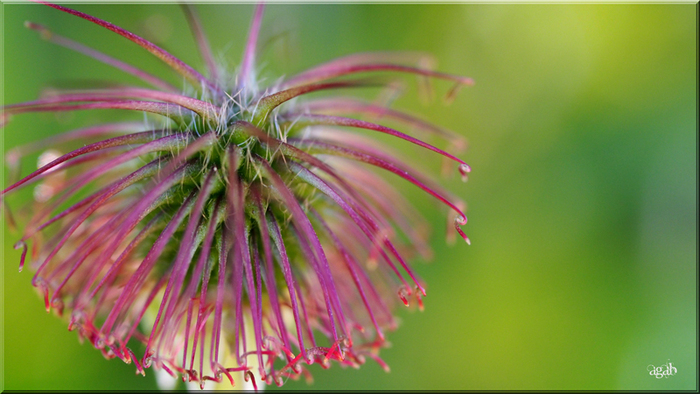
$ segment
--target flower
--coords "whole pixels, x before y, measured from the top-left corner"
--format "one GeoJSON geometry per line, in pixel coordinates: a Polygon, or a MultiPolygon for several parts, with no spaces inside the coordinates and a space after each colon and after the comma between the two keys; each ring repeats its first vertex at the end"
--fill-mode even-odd
{"type": "Polygon", "coordinates": [[[241,63],[235,75],[226,73],[216,64],[193,7],[183,7],[207,68],[206,76],[158,46],[109,22],[60,5],[43,3],[110,30],[130,40],[165,62],[187,82],[181,89],[127,63],[59,35],[36,23],[25,24],[46,39],[134,75],[152,87],[123,86],[49,91],[38,100],[4,106],[3,123],[22,113],[119,109],[156,114],[145,122],[107,123],[81,128],[11,150],[5,159],[16,174],[20,157],[42,150],[37,170],[2,190],[3,201],[8,193],[35,185],[22,237],[15,247],[22,250],[20,272],[28,258],[35,273],[32,283],[44,297],[46,308],[66,316],[69,326],[109,358],[119,357],[142,373],[151,366],[204,387],[206,381],[234,383],[235,372],[248,381],[281,385],[285,378],[309,375],[305,367],[316,363],[327,369],[332,361],[355,368],[371,357],[388,369],[377,353],[386,343],[384,331],[397,326],[391,311],[398,298],[407,306],[413,299],[421,308],[426,286],[406,262],[416,253],[429,256],[421,217],[379,172],[399,177],[428,193],[451,210],[452,229],[469,242],[461,227],[467,220],[460,201],[375,141],[352,132],[361,129],[407,141],[454,162],[464,180],[471,169],[463,160],[418,138],[375,122],[384,118],[444,140],[458,150],[464,143],[458,135],[380,103],[368,102],[342,95],[309,100],[306,95],[318,92],[344,92],[352,88],[382,87],[395,92],[396,81],[362,76],[390,72],[451,81],[456,85],[447,94],[448,99],[472,79],[434,71],[425,66],[426,56],[400,53],[360,53],[334,60],[264,87],[256,78],[255,59],[264,6],[256,8],[241,63]],[[63,155],[56,149],[73,144],[82,146],[63,155]]]}

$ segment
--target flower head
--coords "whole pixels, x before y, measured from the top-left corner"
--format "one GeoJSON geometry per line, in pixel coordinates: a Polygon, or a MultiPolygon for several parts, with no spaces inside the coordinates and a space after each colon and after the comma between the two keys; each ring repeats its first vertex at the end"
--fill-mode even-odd
{"type": "Polygon", "coordinates": [[[407,141],[455,163],[464,180],[471,169],[461,158],[413,136],[376,122],[384,118],[447,141],[452,148],[461,148],[462,140],[451,132],[379,103],[367,102],[344,95],[350,88],[395,87],[394,81],[367,77],[376,74],[415,74],[423,80],[437,78],[454,82],[449,98],[472,80],[427,69],[424,54],[361,53],[334,60],[265,87],[256,80],[255,59],[264,6],[257,6],[240,66],[235,74],[225,74],[215,63],[194,9],[183,7],[207,68],[204,75],[153,43],[101,19],[58,5],[46,4],[110,30],[144,48],[168,65],[188,83],[182,90],[130,64],[56,34],[45,27],[28,21],[26,27],[38,31],[44,39],[77,51],[136,76],[151,87],[119,86],[91,89],[50,91],[38,100],[5,106],[3,122],[25,112],[118,109],[156,114],[145,123],[109,123],[82,128],[11,150],[6,158],[16,174],[20,156],[50,148],[40,156],[38,169],[4,189],[3,195],[35,184],[22,239],[15,245],[22,250],[20,272],[28,258],[35,273],[32,282],[44,297],[46,308],[67,316],[69,328],[101,350],[104,356],[134,363],[139,373],[152,366],[192,382],[229,380],[234,385],[234,372],[270,384],[307,373],[304,366],[317,363],[326,369],[332,361],[357,367],[371,357],[387,368],[376,353],[385,343],[385,331],[396,326],[391,310],[397,298],[407,305],[414,300],[421,307],[426,287],[405,260],[417,252],[429,256],[422,219],[379,172],[415,185],[449,208],[454,230],[469,242],[460,227],[467,222],[462,203],[376,142],[352,132],[361,129],[407,141]],[[310,100],[305,97],[321,91],[338,92],[338,96],[310,100]],[[62,155],[57,149],[70,144],[83,146],[62,155]]]}

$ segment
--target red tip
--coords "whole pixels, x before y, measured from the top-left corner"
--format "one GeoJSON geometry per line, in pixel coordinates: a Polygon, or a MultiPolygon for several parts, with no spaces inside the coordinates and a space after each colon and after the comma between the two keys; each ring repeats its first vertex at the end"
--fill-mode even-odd
{"type": "Polygon", "coordinates": [[[20,248],[22,248],[23,249],[20,262],[19,268],[19,272],[22,272],[26,257],[26,256],[28,249],[27,243],[23,241],[19,241],[14,245],[14,249],[16,250],[20,248]]]}

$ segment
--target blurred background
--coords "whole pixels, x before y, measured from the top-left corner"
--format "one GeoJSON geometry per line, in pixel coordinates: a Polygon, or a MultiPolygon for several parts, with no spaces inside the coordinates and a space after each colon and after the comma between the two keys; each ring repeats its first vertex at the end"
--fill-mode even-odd
{"type": "MultiPolygon", "coordinates": [[[[451,85],[435,82],[436,99],[424,105],[417,97],[415,78],[407,78],[406,93],[395,106],[457,131],[469,140],[469,149],[460,155],[474,168],[468,183],[460,183],[455,175],[444,179],[448,189],[467,200],[469,221],[465,229],[473,244],[445,244],[445,211],[410,185],[396,182],[434,226],[431,242],[435,249],[434,261],[413,265],[428,284],[425,312],[397,311],[401,327],[387,336],[393,346],[380,354],[392,369],[387,374],[372,360],[358,370],[311,366],[314,382],[288,381],[283,389],[508,390],[640,390],[697,389],[697,5],[560,4],[556,5],[359,5],[270,5],[263,21],[261,42],[265,43],[261,75],[271,80],[353,52],[388,50],[426,51],[436,56],[440,71],[474,77],[476,85],[464,89],[449,107],[440,100],[451,85]],[[670,362],[678,374],[658,380],[646,368],[670,362]]],[[[44,311],[43,302],[30,284],[32,272],[17,273],[20,253],[11,247],[19,236],[3,225],[4,390],[104,390],[157,389],[153,372],[135,377],[135,366],[105,359],[88,344],[79,345],[76,333],[67,331],[65,322],[44,311]]],[[[137,45],[86,21],[40,5],[4,4],[4,99],[6,104],[35,99],[44,86],[104,79],[134,84],[138,81],[96,61],[47,42],[22,25],[27,19],[181,84],[176,75],[137,45]]],[[[197,68],[203,68],[182,13],[177,5],[72,5],[77,9],[107,20],[150,39],[197,68]]],[[[218,58],[233,68],[239,61],[254,6],[244,5],[200,5],[198,10],[218,58]]],[[[89,124],[129,117],[120,111],[85,111],[71,115],[42,114],[18,116],[3,130],[4,151],[27,142],[89,124]]],[[[431,155],[419,156],[425,171],[439,174],[440,162],[431,155]]],[[[396,143],[395,148],[413,156],[408,144],[396,143]]]]}

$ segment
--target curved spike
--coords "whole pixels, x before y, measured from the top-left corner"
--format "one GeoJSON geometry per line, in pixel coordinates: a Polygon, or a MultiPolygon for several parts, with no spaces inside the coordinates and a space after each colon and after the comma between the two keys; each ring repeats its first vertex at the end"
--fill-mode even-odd
{"type": "MultiPolygon", "coordinates": [[[[185,339],[189,338],[190,314],[192,313],[193,301],[197,302],[196,295],[197,288],[201,281],[202,294],[207,294],[208,276],[210,273],[206,267],[209,261],[216,228],[224,218],[223,209],[218,209],[218,201],[214,203],[202,245],[200,253],[188,286],[183,295],[183,300],[190,300],[188,310],[188,323],[186,327],[185,339]]],[[[191,354],[190,370],[194,368],[194,359],[196,352],[197,341],[199,330],[195,329],[191,354]]],[[[201,324],[200,317],[203,306],[205,301],[200,299],[198,308],[200,312],[196,321],[195,328],[201,324]]],[[[182,366],[186,368],[187,362],[188,350],[186,341],[183,353],[183,359],[182,366]]]]}
{"type": "Polygon", "coordinates": [[[379,85],[376,81],[366,80],[347,81],[326,83],[309,84],[292,88],[274,93],[264,97],[259,100],[255,108],[251,121],[254,125],[259,126],[265,121],[272,110],[285,102],[302,95],[316,91],[343,88],[351,88],[373,86],[379,85]]]}
{"type": "MultiPolygon", "coordinates": [[[[36,215],[37,221],[43,218],[57,208],[71,196],[86,185],[91,181],[116,167],[120,164],[127,162],[145,154],[158,151],[178,149],[182,147],[187,141],[187,136],[184,134],[175,134],[152,141],[130,150],[84,173],[80,176],[74,179],[72,185],[63,191],[60,197],[40,213],[36,215]]],[[[49,225],[53,220],[57,220],[61,215],[58,215],[46,223],[42,224],[42,228],[49,225]]],[[[68,209],[68,211],[80,204],[79,203],[68,209]]],[[[48,165],[56,164],[55,161],[48,165]]],[[[25,239],[31,235],[25,235],[25,239]]],[[[164,172],[160,171],[161,175],[164,172]]]]}
{"type": "Polygon", "coordinates": [[[260,187],[251,187],[251,193],[254,204],[254,214],[253,219],[257,222],[260,235],[265,266],[264,274],[263,278],[275,316],[279,336],[282,340],[285,348],[289,349],[290,347],[287,329],[282,314],[277,292],[277,287],[276,283],[271,244],[270,243],[270,234],[265,217],[265,211],[261,196],[260,187]]]}
{"type": "MultiPolygon", "coordinates": [[[[358,263],[330,228],[317,211],[312,209],[312,213],[317,221],[322,225],[325,231],[331,238],[336,248],[341,254],[348,270],[350,272],[356,287],[359,293],[380,340],[384,340],[384,335],[375,317],[356,270],[361,270],[358,263]]],[[[371,290],[376,296],[376,289],[372,288],[371,290]]],[[[372,287],[371,282],[369,287],[372,287]]]]}
{"type": "Polygon", "coordinates": [[[336,68],[340,66],[358,65],[376,63],[391,63],[420,65],[432,69],[438,63],[432,54],[424,52],[396,51],[376,51],[374,52],[366,52],[356,53],[340,57],[317,65],[298,74],[287,79],[284,85],[300,83],[309,83],[311,77],[321,71],[336,68]]]}
{"type": "Polygon", "coordinates": [[[467,145],[464,137],[450,130],[437,126],[412,115],[380,105],[370,103],[359,100],[348,98],[339,98],[337,99],[323,99],[304,103],[304,108],[310,112],[326,111],[332,114],[355,113],[372,115],[378,118],[387,117],[412,127],[418,131],[441,136],[450,142],[452,148],[459,152],[463,151],[467,145]]]}
{"type": "Polygon", "coordinates": [[[219,77],[217,69],[212,53],[211,48],[207,39],[194,5],[191,4],[181,3],[182,10],[186,18],[191,31],[197,44],[198,49],[202,58],[207,66],[210,76],[215,82],[219,77]]]}
{"type": "Polygon", "coordinates": [[[161,79],[138,68],[107,55],[101,52],[62,36],[56,34],[46,27],[42,25],[28,21],[25,21],[25,27],[39,32],[41,38],[48,41],[86,55],[108,65],[112,66],[132,75],[150,84],[155,87],[174,93],[178,92],[177,88],[161,79]]]}
{"type": "MultiPolygon", "coordinates": [[[[100,281],[95,285],[94,289],[90,291],[103,267],[109,262],[108,259],[103,259],[101,263],[97,265],[83,287],[83,289],[77,299],[93,299],[97,293],[108,280],[112,279],[132,251],[156,229],[155,226],[163,217],[164,213],[160,212],[153,217],[150,222],[145,225],[108,269],[100,281]],[[85,296],[89,293],[89,296],[85,296]]],[[[79,309],[80,305],[76,305],[75,309],[79,309]]],[[[97,235],[95,238],[99,238],[97,235]]]]}
{"type": "MultiPolygon", "coordinates": [[[[301,207],[291,191],[279,175],[272,169],[267,161],[257,155],[253,155],[253,159],[262,165],[263,170],[272,183],[273,188],[281,199],[292,212],[292,216],[295,223],[299,225],[298,231],[300,238],[304,238],[307,242],[300,242],[302,248],[307,247],[310,249],[309,254],[318,265],[317,269],[322,286],[327,293],[326,298],[335,308],[327,307],[329,320],[333,325],[334,317],[332,311],[333,308],[338,315],[337,317],[343,330],[345,329],[345,319],[332,276],[331,276],[326,257],[317,235],[307,216],[304,213],[301,207]]],[[[337,332],[333,332],[334,338],[338,341],[337,332]]]]}
{"type": "Polygon", "coordinates": [[[370,164],[384,169],[393,173],[407,180],[425,191],[455,211],[458,215],[455,219],[455,227],[462,237],[469,243],[468,239],[459,226],[466,224],[467,220],[466,215],[457,206],[413,176],[406,171],[397,167],[393,164],[373,155],[316,140],[295,140],[295,144],[305,145],[322,153],[345,157],[370,164]]]}
{"type": "Polygon", "coordinates": [[[1,192],[0,195],[5,194],[18,187],[37,176],[51,169],[72,158],[91,152],[111,147],[151,141],[155,138],[156,131],[147,131],[118,137],[94,143],[66,154],[45,165],[19,181],[10,186],[1,192]]]}
{"type": "MultiPolygon", "coordinates": [[[[382,241],[401,264],[417,286],[424,292],[424,290],[412,271],[401,258],[393,246],[390,241],[378,233],[379,228],[373,223],[367,214],[363,215],[364,221],[356,211],[343,197],[338,191],[320,178],[304,167],[293,161],[287,161],[289,168],[301,179],[329,197],[348,214],[353,221],[365,234],[373,242],[377,236],[385,238],[382,241]],[[373,229],[370,229],[365,221],[369,222],[370,225],[374,224],[373,229]]],[[[392,263],[387,259],[395,273],[403,282],[403,279],[398,271],[392,263]]]]}
{"type": "Polygon", "coordinates": [[[121,122],[117,123],[102,124],[73,130],[50,136],[37,141],[33,141],[21,146],[15,147],[9,150],[6,155],[6,160],[9,165],[16,164],[19,159],[25,155],[50,147],[54,147],[65,142],[74,140],[87,139],[98,136],[117,134],[121,134],[125,132],[135,132],[138,130],[143,130],[143,122],[121,122]]]}
{"type": "Polygon", "coordinates": [[[259,3],[256,7],[246,45],[242,61],[241,68],[239,75],[239,84],[241,84],[243,89],[247,89],[253,78],[253,69],[255,62],[256,51],[258,38],[262,19],[264,10],[264,3],[259,3]]]}
{"type": "Polygon", "coordinates": [[[117,88],[98,90],[81,90],[62,92],[38,100],[5,106],[5,110],[20,112],[30,108],[53,104],[87,102],[95,102],[108,101],[111,99],[151,99],[178,105],[195,112],[204,119],[215,120],[217,114],[220,110],[208,102],[195,99],[179,94],[163,92],[156,90],[132,87],[117,87],[117,88]]]}
{"type": "Polygon", "coordinates": [[[34,1],[84,19],[110,30],[124,37],[137,44],[160,59],[185,78],[196,88],[202,85],[215,92],[220,93],[220,88],[211,82],[191,67],[165,50],[137,35],[108,22],[76,10],[39,0],[32,0],[34,1]]]}
{"type": "MultiPolygon", "coordinates": [[[[335,144],[335,145],[354,150],[377,157],[385,161],[393,164],[402,171],[409,172],[420,181],[449,199],[461,202],[461,200],[432,180],[433,177],[424,173],[415,166],[407,165],[406,158],[402,159],[398,152],[392,152],[391,148],[378,142],[374,139],[365,137],[354,133],[348,133],[341,130],[336,130],[328,128],[320,130],[312,130],[306,134],[305,139],[335,144]]],[[[288,138],[288,141],[299,141],[299,138],[288,138]]]]}
{"type": "Polygon", "coordinates": [[[373,123],[355,119],[337,116],[310,114],[301,114],[299,115],[291,115],[290,118],[295,120],[296,125],[323,125],[340,126],[358,128],[376,131],[397,137],[437,153],[459,163],[459,170],[463,175],[471,171],[470,167],[462,160],[449,153],[442,150],[432,145],[393,129],[373,123]]]}
{"type": "Polygon", "coordinates": [[[5,117],[14,113],[68,111],[95,109],[121,109],[148,112],[158,114],[169,118],[181,124],[184,124],[183,114],[191,111],[179,105],[175,104],[148,101],[126,100],[105,101],[99,102],[84,104],[69,105],[59,104],[49,104],[11,109],[5,108],[5,117]]]}
{"type": "MultiPolygon", "coordinates": [[[[185,134],[175,134],[158,139],[147,143],[137,148],[132,149],[100,165],[95,167],[76,178],[71,186],[63,191],[60,197],[45,209],[35,215],[32,224],[35,224],[59,207],[65,201],[90,182],[121,164],[148,153],[159,151],[179,149],[188,141],[185,134]]],[[[62,217],[67,214],[92,200],[92,197],[87,197],[39,226],[31,232],[27,232],[23,238],[26,239],[62,217]]],[[[168,161],[160,159],[159,166],[168,161]]],[[[158,173],[162,176],[166,173],[160,169],[158,173]]],[[[175,158],[179,162],[181,154],[175,158]]],[[[196,142],[188,146],[196,144],[196,142]]]]}
{"type": "MultiPolygon", "coordinates": [[[[158,161],[154,161],[134,172],[128,176],[114,183],[104,190],[94,202],[88,206],[73,223],[80,224],[99,208],[104,205],[107,200],[141,180],[151,176],[157,171],[158,161]]],[[[82,258],[78,259],[73,267],[62,283],[54,290],[54,298],[79,266],[89,256],[85,254],[82,258]]],[[[73,226],[64,231],[70,234],[73,226]]]]}
{"type": "Polygon", "coordinates": [[[304,84],[314,83],[338,77],[360,73],[375,72],[400,72],[447,80],[455,82],[456,86],[451,89],[448,94],[448,98],[453,97],[459,87],[466,85],[474,85],[474,79],[421,68],[389,63],[351,64],[338,63],[331,66],[313,69],[286,81],[281,87],[287,88],[304,84]]]}
{"type": "MultiPolygon", "coordinates": [[[[89,215],[92,212],[88,209],[71,223],[69,227],[63,230],[57,243],[44,259],[44,261],[37,270],[32,282],[35,283],[41,279],[39,275],[42,269],[53,259],[69,238],[85,220],[89,215]]],[[[194,170],[192,164],[181,167],[179,174],[175,173],[168,179],[160,184],[149,193],[154,199],[166,191],[188,173],[194,170]]],[[[135,227],[136,223],[141,219],[139,216],[140,208],[148,207],[152,201],[151,199],[142,199],[139,203],[130,216],[132,226],[123,226],[118,236],[113,238],[112,244],[116,247],[123,237],[135,227]]]]}
{"type": "Polygon", "coordinates": [[[308,337],[315,347],[315,340],[310,325],[308,324],[309,320],[305,309],[302,295],[297,290],[295,283],[294,277],[284,241],[277,220],[269,213],[263,216],[271,238],[277,250],[279,256],[278,263],[282,271],[287,287],[294,319],[300,353],[300,357],[307,358],[306,348],[304,344],[302,326],[302,321],[300,313],[300,306],[304,315],[304,319],[307,323],[306,330],[308,337]]]}
{"type": "MultiPolygon", "coordinates": [[[[194,203],[194,193],[191,193],[183,203],[155,242],[125,286],[107,316],[100,331],[103,334],[110,332],[118,317],[134,295],[135,290],[147,279],[147,275],[152,269],[158,258],[162,252],[166,244],[172,240],[172,236],[181,223],[191,210],[194,203]]],[[[138,206],[133,211],[131,216],[137,215],[135,220],[129,220],[134,223],[140,219],[137,210],[142,207],[138,206]]],[[[150,194],[158,194],[164,188],[156,188],[150,194]]],[[[171,180],[163,183],[163,187],[168,187],[172,185],[171,180]]],[[[148,346],[144,354],[148,354],[148,346]]],[[[169,276],[163,275],[163,279],[169,276]]],[[[145,204],[138,204],[142,206],[145,204]]]]}
{"type": "MultiPolygon", "coordinates": [[[[159,330],[157,328],[162,317],[164,321],[162,331],[167,330],[166,324],[174,326],[179,325],[179,319],[176,323],[165,317],[169,316],[173,316],[179,294],[185,279],[189,264],[195,253],[199,245],[196,238],[196,231],[199,225],[201,214],[212,190],[217,173],[216,169],[208,174],[199,192],[195,203],[191,213],[182,239],[175,260],[172,265],[172,270],[155,319],[149,340],[149,343],[155,339],[156,334],[159,330]]],[[[159,349],[166,335],[161,335],[159,341],[157,348],[159,349]]]]}

